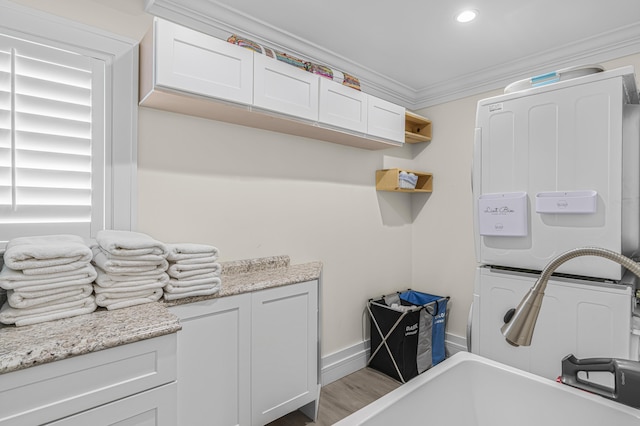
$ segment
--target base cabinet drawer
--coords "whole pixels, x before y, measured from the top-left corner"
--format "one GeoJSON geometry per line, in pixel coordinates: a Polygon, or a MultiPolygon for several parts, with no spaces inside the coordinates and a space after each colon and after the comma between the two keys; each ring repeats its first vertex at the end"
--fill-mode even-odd
{"type": "Polygon", "coordinates": [[[52,426],[157,426],[173,426],[178,425],[176,408],[177,384],[174,382],[169,384],[122,399],[48,424],[52,426]]]}
{"type": "Polygon", "coordinates": [[[58,361],[4,374],[0,378],[0,425],[38,425],[60,419],[172,382],[176,380],[176,334],[174,333],[58,361]]]}

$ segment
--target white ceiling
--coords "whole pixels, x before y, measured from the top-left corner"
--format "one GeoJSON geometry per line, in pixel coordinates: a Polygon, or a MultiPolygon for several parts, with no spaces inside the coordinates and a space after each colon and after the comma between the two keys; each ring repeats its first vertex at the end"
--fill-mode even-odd
{"type": "Polygon", "coordinates": [[[640,0],[399,0],[393,1],[367,0],[145,0],[149,12],[222,38],[234,33],[352,74],[360,79],[364,91],[415,109],[505,86],[512,81],[570,66],[596,63],[640,52],[640,0]],[[455,23],[454,14],[467,7],[478,9],[479,15],[475,21],[465,24],[455,23]]]}

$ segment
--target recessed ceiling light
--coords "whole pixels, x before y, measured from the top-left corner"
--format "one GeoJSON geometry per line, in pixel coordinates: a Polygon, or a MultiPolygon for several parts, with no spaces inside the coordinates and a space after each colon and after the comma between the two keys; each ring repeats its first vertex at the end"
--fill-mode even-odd
{"type": "Polygon", "coordinates": [[[476,18],[478,14],[478,10],[473,10],[469,9],[471,10],[465,10],[457,14],[455,18],[457,22],[464,23],[466,23],[472,21],[476,18]]]}

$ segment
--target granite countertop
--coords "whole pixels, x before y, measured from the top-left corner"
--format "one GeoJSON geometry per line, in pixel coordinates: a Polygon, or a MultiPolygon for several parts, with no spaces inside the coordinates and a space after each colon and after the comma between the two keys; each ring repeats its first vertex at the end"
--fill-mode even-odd
{"type": "Polygon", "coordinates": [[[101,309],[89,314],[21,327],[9,326],[0,328],[0,374],[67,358],[167,334],[178,331],[181,327],[176,316],[172,314],[160,303],[155,302],[111,311],[101,309]]]}
{"type": "Polygon", "coordinates": [[[90,314],[20,327],[0,325],[0,375],[9,372],[121,345],[176,332],[181,329],[178,318],[169,311],[168,306],[190,303],[213,298],[222,297],[318,279],[321,277],[322,262],[312,262],[291,266],[289,256],[275,256],[263,258],[226,262],[222,262],[222,286],[218,295],[192,297],[166,302],[154,302],[111,311],[101,308],[90,314]]]}
{"type": "Polygon", "coordinates": [[[322,271],[322,262],[311,262],[291,266],[289,256],[275,256],[269,257],[236,261],[222,263],[222,270],[221,274],[222,284],[220,292],[213,296],[198,296],[164,302],[168,306],[172,306],[195,302],[203,300],[240,294],[275,287],[319,279],[322,271]]]}

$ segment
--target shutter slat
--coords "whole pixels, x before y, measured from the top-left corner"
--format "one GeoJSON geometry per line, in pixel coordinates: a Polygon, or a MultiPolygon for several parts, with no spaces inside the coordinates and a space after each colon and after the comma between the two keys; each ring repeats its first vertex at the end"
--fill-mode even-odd
{"type": "Polygon", "coordinates": [[[51,170],[61,170],[91,172],[91,160],[90,156],[74,155],[59,153],[55,153],[35,151],[27,151],[19,150],[16,154],[16,168],[51,170]]]}
{"type": "Polygon", "coordinates": [[[66,102],[84,105],[90,105],[90,89],[59,83],[17,75],[15,85],[17,94],[39,97],[46,99],[53,99],[61,100],[66,102]]]}
{"type": "Polygon", "coordinates": [[[17,169],[16,180],[17,185],[25,187],[57,188],[78,189],[91,189],[91,173],[87,172],[73,172],[66,170],[61,171],[57,170],[27,169],[17,169]]]}
{"type": "Polygon", "coordinates": [[[16,113],[15,120],[15,126],[17,131],[28,131],[38,133],[43,133],[80,138],[90,136],[91,132],[91,127],[90,123],[80,121],[63,119],[55,117],[50,117],[41,115],[24,113],[16,113]]]}
{"type": "Polygon", "coordinates": [[[24,223],[47,222],[51,223],[80,222],[87,222],[90,214],[90,206],[77,207],[77,206],[57,206],[44,205],[36,206],[32,205],[20,206],[19,210],[20,218],[10,218],[11,210],[9,207],[0,205],[0,223],[24,223]]]}
{"type": "Polygon", "coordinates": [[[49,207],[54,206],[91,206],[91,190],[55,188],[40,188],[16,187],[16,199],[21,206],[25,206],[29,205],[36,206],[40,205],[49,207]]]}
{"type": "MultiPolygon", "coordinates": [[[[72,103],[32,96],[22,95],[16,95],[15,111],[19,113],[26,113],[44,116],[54,117],[87,123],[91,123],[91,108],[87,105],[81,105],[72,103]]],[[[2,105],[2,95],[0,92],[0,105],[2,105]]]]}
{"type": "Polygon", "coordinates": [[[26,132],[18,131],[16,137],[20,142],[21,149],[28,151],[38,151],[47,152],[54,151],[63,154],[84,155],[88,156],[91,155],[91,140],[88,138],[77,138],[40,133],[26,132]]]}

